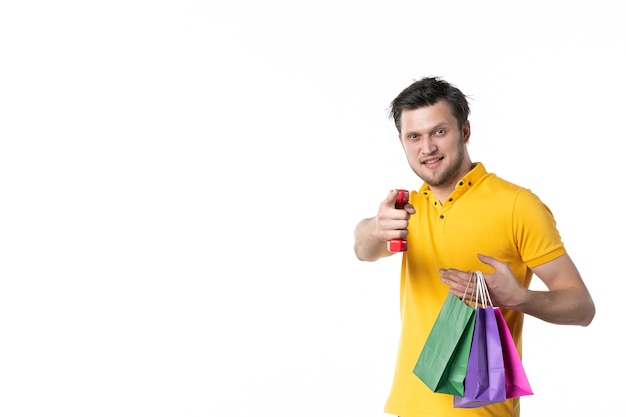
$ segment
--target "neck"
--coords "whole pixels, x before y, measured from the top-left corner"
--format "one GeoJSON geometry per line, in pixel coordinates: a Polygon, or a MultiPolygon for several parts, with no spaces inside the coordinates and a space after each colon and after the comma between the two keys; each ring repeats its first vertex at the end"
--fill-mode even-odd
{"type": "Polygon", "coordinates": [[[449,196],[453,193],[459,181],[469,172],[475,167],[475,164],[468,160],[468,164],[460,169],[457,174],[454,179],[438,186],[430,186],[431,191],[438,200],[442,205],[447,201],[449,196]]]}

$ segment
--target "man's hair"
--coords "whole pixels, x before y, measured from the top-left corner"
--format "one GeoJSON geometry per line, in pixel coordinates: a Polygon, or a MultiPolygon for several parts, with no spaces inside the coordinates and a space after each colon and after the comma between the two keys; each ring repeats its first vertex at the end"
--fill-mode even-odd
{"type": "Polygon", "coordinates": [[[469,117],[470,111],[466,96],[455,86],[437,77],[426,77],[414,82],[400,93],[391,103],[388,117],[394,120],[398,133],[401,129],[401,116],[403,110],[412,110],[436,104],[439,100],[445,100],[451,108],[453,114],[457,120],[461,130],[469,117]]]}

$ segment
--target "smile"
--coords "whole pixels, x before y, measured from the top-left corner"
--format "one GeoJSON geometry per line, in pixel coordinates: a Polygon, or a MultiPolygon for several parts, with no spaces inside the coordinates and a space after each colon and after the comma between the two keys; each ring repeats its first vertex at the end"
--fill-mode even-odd
{"type": "Polygon", "coordinates": [[[435,163],[440,161],[444,158],[442,157],[438,157],[440,158],[431,159],[423,161],[422,162],[423,165],[426,165],[435,163]]]}

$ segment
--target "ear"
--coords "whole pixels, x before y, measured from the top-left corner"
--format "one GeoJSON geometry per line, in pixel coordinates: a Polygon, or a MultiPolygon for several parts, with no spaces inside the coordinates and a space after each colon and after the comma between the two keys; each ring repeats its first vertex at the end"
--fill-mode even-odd
{"type": "Polygon", "coordinates": [[[469,140],[471,133],[471,129],[469,120],[467,121],[466,121],[463,127],[462,133],[463,135],[463,142],[467,144],[469,140]]]}

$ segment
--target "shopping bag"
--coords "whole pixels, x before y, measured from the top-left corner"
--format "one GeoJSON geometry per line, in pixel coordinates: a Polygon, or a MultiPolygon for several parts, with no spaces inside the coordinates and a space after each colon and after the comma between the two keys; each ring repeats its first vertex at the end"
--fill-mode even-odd
{"type": "Polygon", "coordinates": [[[482,274],[478,270],[476,285],[477,289],[476,320],[467,368],[464,395],[455,395],[453,404],[455,408],[471,408],[484,406],[506,400],[506,388],[503,352],[497,319],[489,296],[487,287],[482,274]]]}
{"type": "Polygon", "coordinates": [[[431,330],[414,368],[413,373],[429,387],[433,392],[450,394],[463,395],[464,391],[464,382],[475,323],[475,309],[471,307],[463,300],[449,293],[431,330]]]}
{"type": "Polygon", "coordinates": [[[529,395],[533,395],[526,373],[523,367],[522,362],[511,334],[508,326],[500,309],[495,306],[494,312],[497,322],[502,346],[505,370],[506,394],[506,398],[512,398],[529,395]]]}

